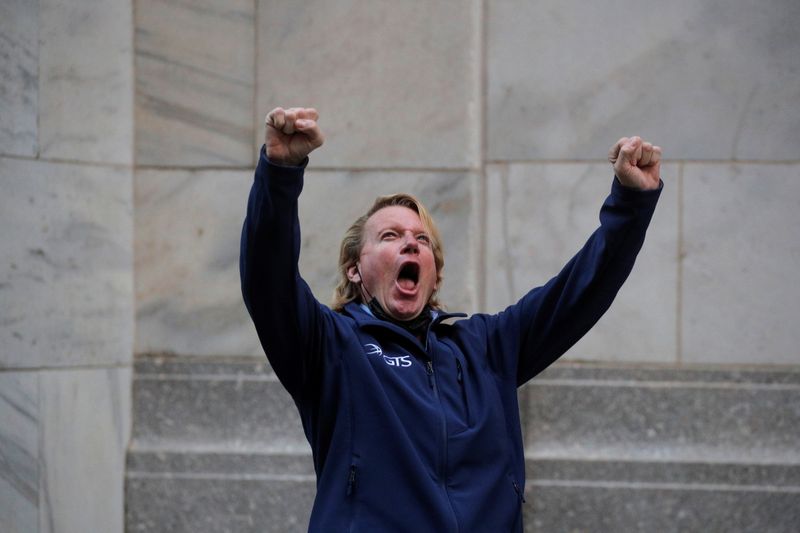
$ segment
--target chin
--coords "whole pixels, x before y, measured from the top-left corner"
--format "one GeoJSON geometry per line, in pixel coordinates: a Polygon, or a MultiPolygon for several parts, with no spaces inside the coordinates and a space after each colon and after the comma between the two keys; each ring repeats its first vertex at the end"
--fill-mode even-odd
{"type": "Polygon", "coordinates": [[[421,312],[424,306],[420,306],[415,308],[406,308],[408,307],[395,308],[389,313],[393,318],[404,321],[413,319],[417,317],[421,312]]]}

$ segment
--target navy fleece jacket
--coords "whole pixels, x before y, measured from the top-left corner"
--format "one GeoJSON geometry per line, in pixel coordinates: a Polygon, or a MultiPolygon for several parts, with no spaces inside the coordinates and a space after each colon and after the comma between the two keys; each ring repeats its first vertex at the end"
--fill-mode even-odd
{"type": "Polygon", "coordinates": [[[241,241],[240,271],[245,302],[271,365],[297,405],[312,452],[317,479],[317,493],[310,520],[310,531],[339,532],[491,532],[522,531],[524,463],[517,388],[549,365],[585,334],[607,309],[634,264],[660,192],[628,190],[615,180],[600,213],[601,224],[578,254],[548,283],[531,291],[498,315],[479,314],[451,323],[442,322],[455,315],[439,314],[422,342],[400,327],[373,317],[358,304],[350,303],[340,314],[317,302],[297,269],[301,241],[298,217],[298,198],[303,187],[303,167],[284,167],[270,163],[262,150],[250,196],[241,241]]]}

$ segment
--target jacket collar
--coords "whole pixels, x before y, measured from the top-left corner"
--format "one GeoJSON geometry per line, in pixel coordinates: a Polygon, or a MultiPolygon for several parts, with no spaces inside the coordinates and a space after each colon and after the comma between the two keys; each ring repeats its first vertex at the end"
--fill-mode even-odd
{"type": "MultiPolygon", "coordinates": [[[[420,342],[416,337],[403,328],[392,323],[375,317],[363,308],[356,302],[349,302],[344,306],[343,313],[352,318],[360,328],[378,327],[390,330],[418,343],[420,342]]],[[[447,313],[440,311],[435,311],[435,315],[427,331],[439,324],[444,320],[457,317],[462,318],[468,315],[464,313],[447,313]]],[[[427,347],[427,338],[424,344],[427,347]]]]}
{"type": "MultiPolygon", "coordinates": [[[[403,329],[391,323],[377,318],[363,308],[360,303],[354,302],[350,302],[344,305],[344,313],[352,318],[360,325],[375,324],[393,326],[399,329],[403,329]]],[[[463,318],[469,316],[465,313],[459,312],[448,313],[437,310],[433,310],[433,315],[432,326],[450,318],[463,318]]]]}

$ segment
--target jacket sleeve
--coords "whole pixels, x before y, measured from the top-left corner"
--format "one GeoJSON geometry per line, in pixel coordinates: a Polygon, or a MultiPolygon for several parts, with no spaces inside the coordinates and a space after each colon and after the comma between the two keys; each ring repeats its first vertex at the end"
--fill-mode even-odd
{"type": "Polygon", "coordinates": [[[321,343],[325,314],[323,306],[317,302],[308,286],[299,274],[298,265],[301,239],[298,215],[298,198],[303,188],[303,174],[307,159],[298,167],[281,166],[268,161],[262,147],[250,194],[241,238],[240,261],[241,286],[245,304],[255,325],[261,343],[276,374],[284,386],[297,401],[314,391],[321,371],[321,343]]]}
{"type": "Polygon", "coordinates": [[[636,257],[644,241],[645,233],[654,211],[663,183],[656,190],[642,191],[623,187],[615,177],[611,192],[600,210],[600,225],[577,254],[566,264],[559,274],[540,287],[531,290],[516,303],[497,315],[485,316],[488,347],[490,362],[498,372],[510,378],[515,375],[517,385],[521,385],[549,366],[590,330],[608,308],[631,271],[636,257]]]}

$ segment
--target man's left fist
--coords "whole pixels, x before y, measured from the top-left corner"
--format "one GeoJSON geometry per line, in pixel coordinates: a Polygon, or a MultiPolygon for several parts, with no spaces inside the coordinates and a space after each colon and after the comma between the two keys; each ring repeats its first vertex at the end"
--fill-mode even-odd
{"type": "Polygon", "coordinates": [[[657,189],[660,185],[661,148],[643,140],[637,136],[632,137],[623,137],[613,145],[609,151],[608,160],[613,166],[615,174],[621,183],[627,187],[643,190],[657,189]]]}

